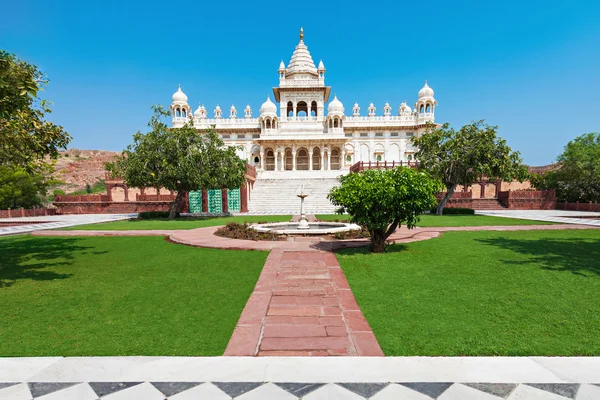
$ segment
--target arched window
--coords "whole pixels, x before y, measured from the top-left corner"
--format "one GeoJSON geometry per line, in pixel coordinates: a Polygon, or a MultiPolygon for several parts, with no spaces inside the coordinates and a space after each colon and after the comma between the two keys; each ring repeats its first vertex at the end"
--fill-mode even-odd
{"type": "Polygon", "coordinates": [[[376,161],[382,161],[382,157],[381,154],[378,154],[376,157],[376,161]]]}
{"type": "Polygon", "coordinates": [[[338,118],[334,118],[334,128],[338,128],[339,127],[338,124],[339,126],[338,118]]]}
{"type": "Polygon", "coordinates": [[[258,165],[260,163],[260,159],[257,155],[256,157],[255,155],[254,160],[255,165],[258,165]]]}
{"type": "Polygon", "coordinates": [[[424,105],[421,105],[420,108],[420,113],[423,113],[424,111],[424,105]]]}
{"type": "Polygon", "coordinates": [[[331,170],[339,170],[340,168],[340,153],[339,149],[335,148],[331,150],[330,167],[331,170]]]}
{"type": "Polygon", "coordinates": [[[346,162],[349,163],[352,161],[352,157],[351,155],[347,155],[346,158],[346,162]]]}
{"type": "Polygon", "coordinates": [[[274,171],[275,169],[275,158],[274,153],[272,149],[268,149],[266,152],[265,161],[266,164],[265,167],[267,171],[274,171]]]}
{"type": "Polygon", "coordinates": [[[431,111],[431,105],[429,104],[427,104],[426,109],[426,113],[430,113],[431,111]]]}
{"type": "Polygon", "coordinates": [[[408,161],[412,161],[413,158],[412,155],[408,155],[407,158],[408,161]]]}
{"type": "Polygon", "coordinates": [[[315,116],[315,118],[318,114],[317,115],[318,108],[317,103],[316,101],[312,101],[311,104],[311,116],[315,116]]]}
{"type": "Polygon", "coordinates": [[[182,117],[186,117],[186,111],[184,108],[182,111],[182,117]]]}
{"type": "Polygon", "coordinates": [[[266,129],[271,129],[271,121],[272,120],[268,119],[266,121],[266,129]]]}
{"type": "Polygon", "coordinates": [[[287,115],[288,117],[292,117],[294,116],[294,112],[293,103],[290,101],[288,101],[287,106],[287,115]]]}
{"type": "Polygon", "coordinates": [[[308,115],[308,106],[306,102],[302,101],[299,101],[296,106],[297,116],[301,116],[303,117],[308,115]]]}
{"type": "Polygon", "coordinates": [[[175,112],[175,116],[177,117],[181,117],[181,112],[179,108],[177,108],[175,112]]]}

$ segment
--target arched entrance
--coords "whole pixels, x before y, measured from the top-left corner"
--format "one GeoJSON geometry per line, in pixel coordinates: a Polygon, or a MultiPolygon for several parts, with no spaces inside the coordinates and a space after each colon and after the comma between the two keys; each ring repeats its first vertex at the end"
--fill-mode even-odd
{"type": "Polygon", "coordinates": [[[312,169],[315,170],[320,170],[321,168],[321,157],[320,148],[316,146],[313,150],[312,161],[312,169]]]}
{"type": "Polygon", "coordinates": [[[285,151],[285,170],[291,171],[293,168],[293,158],[292,151],[290,148],[286,148],[285,151]]]}
{"type": "Polygon", "coordinates": [[[340,168],[340,152],[339,148],[333,148],[331,151],[331,159],[330,164],[331,170],[339,170],[340,168]]]}
{"type": "Polygon", "coordinates": [[[296,169],[299,170],[309,170],[309,159],[308,152],[305,148],[301,148],[297,151],[296,160],[296,169]]]}
{"type": "Polygon", "coordinates": [[[265,159],[266,164],[265,169],[268,171],[274,171],[275,169],[275,158],[274,151],[271,149],[267,149],[265,159]]]}

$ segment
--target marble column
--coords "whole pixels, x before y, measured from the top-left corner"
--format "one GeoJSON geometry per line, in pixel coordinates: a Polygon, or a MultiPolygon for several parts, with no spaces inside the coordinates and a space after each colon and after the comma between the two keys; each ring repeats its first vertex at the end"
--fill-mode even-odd
{"type": "Polygon", "coordinates": [[[313,169],[313,161],[312,163],[313,157],[313,148],[311,147],[309,147],[309,153],[308,151],[309,157],[309,171],[312,171],[313,169]]]}

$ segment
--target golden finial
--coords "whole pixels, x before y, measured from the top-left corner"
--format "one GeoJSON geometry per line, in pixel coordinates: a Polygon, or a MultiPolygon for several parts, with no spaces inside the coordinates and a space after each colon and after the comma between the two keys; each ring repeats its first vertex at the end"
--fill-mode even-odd
{"type": "Polygon", "coordinates": [[[300,41],[302,41],[304,37],[303,29],[301,26],[300,31],[300,41]]]}

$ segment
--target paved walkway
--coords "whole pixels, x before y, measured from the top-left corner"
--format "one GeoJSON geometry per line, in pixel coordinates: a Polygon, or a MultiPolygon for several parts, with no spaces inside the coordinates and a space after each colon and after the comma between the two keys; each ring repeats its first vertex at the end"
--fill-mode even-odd
{"type": "Polygon", "coordinates": [[[34,231],[42,230],[57,229],[81,225],[105,222],[135,218],[138,214],[82,214],[80,215],[68,215],[46,216],[32,217],[10,218],[0,218],[0,223],[14,223],[18,225],[4,227],[0,226],[0,236],[7,235],[30,233],[34,231]]]}
{"type": "Polygon", "coordinates": [[[567,211],[561,210],[484,210],[480,211],[476,211],[476,214],[512,218],[534,220],[567,224],[573,224],[586,225],[600,227],[600,212],[567,211]]]}
{"type": "Polygon", "coordinates": [[[322,251],[289,251],[275,250],[270,253],[256,286],[244,309],[225,352],[224,356],[327,356],[331,355],[338,356],[356,355],[365,356],[384,356],[371,329],[361,311],[334,254],[322,251]]]}
{"type": "Polygon", "coordinates": [[[217,400],[235,399],[244,400],[291,400],[301,398],[307,400],[392,400],[566,400],[600,400],[600,357],[320,357],[41,357],[36,358],[0,358],[0,399],[73,400],[161,400],[165,399],[180,400],[204,399],[217,400]]]}

